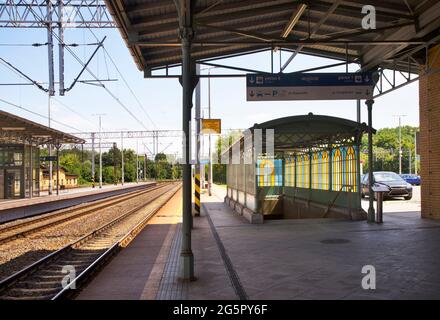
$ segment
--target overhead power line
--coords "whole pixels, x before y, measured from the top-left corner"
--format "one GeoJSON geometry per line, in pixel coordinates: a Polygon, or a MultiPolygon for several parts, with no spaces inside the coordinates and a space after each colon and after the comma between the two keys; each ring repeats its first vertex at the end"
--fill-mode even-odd
{"type": "Polygon", "coordinates": [[[51,98],[54,100],[62,106],[71,112],[84,120],[88,122],[94,126],[96,125],[91,121],[91,120],[86,117],[69,106],[57,99],[53,97],[51,98]]]}
{"type": "MultiPolygon", "coordinates": [[[[103,44],[103,49],[105,53],[109,58],[118,73],[122,79],[124,83],[138,104],[140,108],[155,128],[157,128],[156,125],[147,112],[145,108],[127,81],[124,76],[119,69],[117,65],[110,54],[107,50],[103,44]]],[[[95,38],[98,42],[99,40],[98,38],[91,28],[87,28],[95,38]]]]}
{"type": "Polygon", "coordinates": [[[39,89],[43,91],[48,92],[48,89],[46,89],[40,84],[36,81],[32,79],[27,75],[14,66],[12,64],[1,57],[0,58],[0,62],[6,66],[21,77],[23,77],[39,88],[39,89]]]}
{"type": "MultiPolygon", "coordinates": [[[[0,98],[0,101],[11,106],[15,107],[30,113],[34,115],[38,116],[47,120],[49,118],[46,116],[41,114],[24,107],[11,102],[5,100],[0,98]]],[[[81,132],[82,131],[74,127],[59,121],[52,118],[51,117],[51,121],[61,125],[79,132],[81,132]]]]}

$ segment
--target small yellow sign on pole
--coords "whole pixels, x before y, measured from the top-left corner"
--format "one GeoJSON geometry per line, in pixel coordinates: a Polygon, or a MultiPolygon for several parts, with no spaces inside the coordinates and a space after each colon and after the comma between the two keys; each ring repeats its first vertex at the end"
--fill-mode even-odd
{"type": "Polygon", "coordinates": [[[221,119],[202,119],[202,128],[201,133],[204,134],[221,134],[221,119]]]}

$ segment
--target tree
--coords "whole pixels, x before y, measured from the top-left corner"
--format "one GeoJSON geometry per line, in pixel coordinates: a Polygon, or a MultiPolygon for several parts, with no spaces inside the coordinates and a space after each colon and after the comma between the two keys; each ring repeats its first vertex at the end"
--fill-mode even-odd
{"type": "MultiPolygon", "coordinates": [[[[377,132],[373,137],[373,148],[374,162],[373,171],[388,171],[399,172],[399,127],[394,128],[384,128],[377,131],[377,132]]],[[[415,157],[414,142],[414,134],[418,127],[404,126],[401,128],[402,134],[402,173],[406,173],[410,171],[409,162],[411,156],[411,172],[414,172],[414,161],[415,157]]],[[[364,163],[364,172],[368,172],[369,168],[368,159],[368,154],[364,151],[368,150],[368,139],[367,135],[363,135],[361,151],[363,150],[361,157],[364,163]]]]}

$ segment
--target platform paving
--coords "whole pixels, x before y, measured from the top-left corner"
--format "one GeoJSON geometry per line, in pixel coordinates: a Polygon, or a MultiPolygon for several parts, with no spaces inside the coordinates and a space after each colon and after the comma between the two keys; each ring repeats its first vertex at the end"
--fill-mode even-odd
{"type": "Polygon", "coordinates": [[[162,208],[158,212],[149,222],[142,232],[107,265],[79,295],[76,299],[83,300],[88,300],[92,299],[97,300],[103,299],[108,300],[136,300],[143,298],[155,299],[166,263],[167,262],[171,245],[176,233],[177,226],[181,221],[181,191],[178,191],[174,197],[162,208]]]}
{"type": "MultiPolygon", "coordinates": [[[[267,221],[261,225],[251,225],[223,204],[224,189],[215,187],[214,198],[203,197],[204,202],[224,246],[240,279],[241,284],[250,299],[440,299],[440,230],[440,221],[420,219],[420,212],[388,211],[384,217],[385,224],[380,225],[367,223],[363,221],[347,221],[322,219],[306,220],[279,220],[267,221]],[[373,265],[376,270],[376,290],[364,290],[361,286],[362,276],[361,270],[364,265],[373,265]]],[[[393,208],[396,202],[386,205],[386,209],[393,208]]]]}
{"type": "MultiPolygon", "coordinates": [[[[363,221],[351,221],[327,219],[301,220],[272,220],[260,225],[251,225],[242,217],[233,212],[223,202],[225,189],[215,185],[212,197],[202,194],[202,215],[194,219],[194,228],[192,232],[192,244],[195,260],[195,282],[183,282],[178,278],[181,229],[180,225],[181,217],[180,194],[176,195],[159,216],[174,216],[174,220],[169,217],[155,226],[149,226],[101,272],[81,294],[78,299],[235,299],[243,298],[252,299],[440,299],[440,221],[420,219],[419,211],[388,211],[384,217],[384,225],[370,224],[363,221]],[[365,290],[361,287],[362,269],[366,265],[373,265],[376,271],[376,290],[365,290]]],[[[396,208],[396,202],[387,207],[396,208]]]]}
{"type": "Polygon", "coordinates": [[[45,196],[12,200],[4,200],[0,201],[0,223],[2,223],[18,219],[26,218],[31,216],[62,209],[83,203],[101,199],[111,196],[137,190],[153,182],[141,182],[139,183],[127,183],[123,185],[107,185],[102,188],[92,188],[90,187],[66,190],[58,195],[54,194],[49,196],[45,196]]]}
{"type": "Polygon", "coordinates": [[[66,199],[78,197],[89,194],[95,193],[99,193],[122,189],[136,187],[134,186],[145,184],[144,181],[140,183],[126,183],[123,185],[105,185],[101,188],[97,187],[94,188],[90,187],[83,187],[75,188],[64,190],[60,190],[60,194],[56,195],[55,189],[52,195],[48,195],[47,191],[41,192],[40,196],[31,198],[15,199],[0,199],[0,211],[8,209],[36,204],[62,199],[66,199]]]}

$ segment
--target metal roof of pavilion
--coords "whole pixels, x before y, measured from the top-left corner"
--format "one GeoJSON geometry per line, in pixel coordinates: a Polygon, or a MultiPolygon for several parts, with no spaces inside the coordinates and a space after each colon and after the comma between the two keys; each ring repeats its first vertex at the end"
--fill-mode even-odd
{"type": "MultiPolygon", "coordinates": [[[[274,146],[275,152],[280,151],[304,152],[304,150],[329,148],[329,146],[352,145],[360,144],[363,133],[368,132],[368,126],[364,123],[360,123],[347,119],[322,115],[316,115],[309,113],[308,115],[292,116],[275,119],[263,123],[257,124],[247,130],[253,133],[255,129],[262,129],[262,145],[265,146],[267,129],[274,129],[274,146]]],[[[235,144],[239,142],[243,148],[244,144],[244,133],[240,138],[233,143],[224,153],[233,150],[235,144]]],[[[376,132],[373,127],[372,132],[376,132]]]]}
{"type": "Polygon", "coordinates": [[[0,143],[16,143],[20,144],[26,142],[26,143],[40,145],[49,143],[58,144],[81,144],[85,142],[84,140],[73,135],[54,129],[45,126],[40,124],[0,110],[0,143]]]}
{"type": "MultiPolygon", "coordinates": [[[[400,60],[404,54],[420,51],[425,47],[428,41],[438,41],[440,22],[440,0],[317,0],[309,1],[287,0],[198,0],[196,4],[194,25],[195,33],[192,56],[200,61],[225,57],[237,54],[271,49],[275,47],[294,52],[298,50],[303,53],[325,57],[359,62],[365,71],[380,66],[384,68],[394,66],[401,70],[417,72],[418,64],[410,58],[405,61],[400,60]],[[373,30],[365,30],[360,27],[363,16],[362,9],[364,4],[374,5],[377,13],[377,28],[373,30]],[[309,5],[286,38],[281,37],[283,32],[302,2],[309,5]]],[[[105,0],[108,7],[140,70],[148,71],[168,66],[178,65],[181,61],[181,50],[178,35],[178,18],[174,0],[105,0]]]]}

